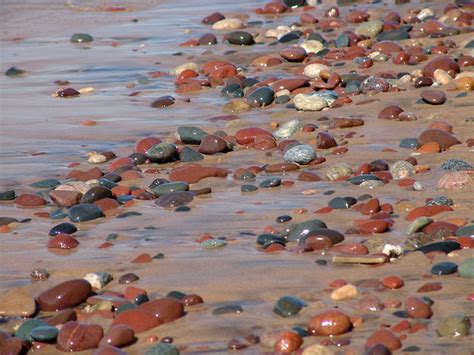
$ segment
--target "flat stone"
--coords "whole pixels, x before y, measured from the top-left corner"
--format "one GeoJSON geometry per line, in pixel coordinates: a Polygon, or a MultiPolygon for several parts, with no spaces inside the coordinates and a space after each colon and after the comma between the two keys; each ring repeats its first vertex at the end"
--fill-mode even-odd
{"type": "Polygon", "coordinates": [[[285,228],[284,235],[288,241],[298,241],[313,232],[317,232],[321,229],[327,228],[327,225],[322,221],[318,219],[310,220],[292,225],[286,229],[285,228]]]}
{"type": "Polygon", "coordinates": [[[189,184],[185,182],[169,182],[171,183],[167,183],[161,184],[152,189],[155,196],[160,197],[169,193],[177,191],[188,191],[189,189],[189,184]]]}
{"type": "Polygon", "coordinates": [[[423,100],[427,103],[431,104],[432,105],[439,105],[445,103],[446,99],[446,96],[444,92],[440,90],[424,90],[426,91],[422,91],[420,95],[423,100]]]}
{"type": "Polygon", "coordinates": [[[184,304],[176,299],[170,298],[163,298],[155,300],[141,304],[138,309],[149,313],[154,315],[160,322],[165,323],[171,322],[183,316],[184,316],[184,304]]]}
{"type": "Polygon", "coordinates": [[[0,201],[10,201],[15,199],[16,197],[16,195],[15,190],[7,190],[0,192],[0,201]]]}
{"type": "Polygon", "coordinates": [[[459,276],[463,278],[470,278],[470,279],[474,278],[474,258],[469,258],[460,263],[458,269],[459,276]]]}
{"type": "Polygon", "coordinates": [[[437,275],[449,275],[457,272],[458,266],[457,264],[450,262],[441,262],[436,264],[431,268],[431,273],[437,275]]]}
{"type": "Polygon", "coordinates": [[[51,326],[41,326],[34,328],[31,332],[31,336],[34,340],[42,342],[51,342],[55,341],[59,333],[59,332],[58,328],[51,326]]]}
{"type": "Polygon", "coordinates": [[[31,336],[31,332],[36,328],[42,326],[47,326],[49,325],[42,320],[38,319],[28,319],[19,327],[15,334],[15,336],[28,343],[29,343],[33,342],[33,338],[31,336]]]}
{"type": "Polygon", "coordinates": [[[151,107],[156,108],[164,108],[172,105],[176,102],[175,101],[174,97],[170,96],[162,96],[158,98],[151,103],[151,107]]]}
{"type": "Polygon", "coordinates": [[[31,184],[29,185],[36,188],[38,188],[51,189],[56,187],[62,183],[59,180],[55,179],[46,179],[44,180],[38,181],[31,184]]]}
{"type": "Polygon", "coordinates": [[[180,140],[185,144],[200,144],[203,137],[204,138],[207,134],[208,136],[208,133],[197,127],[189,126],[182,126],[177,129],[177,134],[180,140]]]}
{"type": "Polygon", "coordinates": [[[226,36],[226,38],[230,44],[239,45],[250,45],[254,44],[254,39],[252,35],[248,32],[244,31],[235,31],[228,33],[226,36]]]}
{"type": "Polygon", "coordinates": [[[282,179],[274,177],[276,178],[272,178],[262,181],[259,185],[260,188],[270,188],[277,187],[281,185],[281,180],[282,179]]]}
{"type": "Polygon", "coordinates": [[[232,305],[227,305],[218,307],[214,309],[213,308],[212,315],[237,314],[239,314],[243,312],[243,308],[240,305],[236,304],[230,304],[232,305]]]}
{"type": "Polygon", "coordinates": [[[468,224],[458,229],[455,234],[457,235],[455,236],[474,236],[474,224],[468,224]]]}
{"type": "Polygon", "coordinates": [[[73,43],[86,43],[91,42],[95,39],[89,34],[85,33],[74,33],[71,37],[70,41],[73,43]]]}
{"type": "Polygon", "coordinates": [[[416,251],[420,251],[424,253],[425,254],[432,252],[443,252],[447,254],[448,254],[452,251],[457,250],[461,248],[461,246],[458,242],[452,241],[438,241],[440,242],[436,242],[424,245],[415,250],[416,251]]]}
{"type": "Polygon", "coordinates": [[[156,204],[162,207],[167,208],[173,208],[187,205],[194,199],[195,193],[188,191],[176,191],[164,195],[157,199],[156,204]]]}
{"type": "Polygon", "coordinates": [[[183,181],[189,184],[193,184],[198,182],[203,179],[210,177],[214,177],[225,178],[229,172],[225,169],[212,167],[208,167],[193,163],[188,163],[180,166],[171,170],[168,178],[172,181],[183,181]]]}
{"type": "Polygon", "coordinates": [[[119,325],[125,325],[132,329],[136,333],[141,333],[154,328],[162,324],[162,322],[152,313],[144,310],[136,309],[130,309],[119,313],[113,321],[111,327],[119,325]]]}
{"type": "Polygon", "coordinates": [[[285,318],[294,316],[298,314],[302,308],[307,305],[301,300],[295,297],[291,296],[284,296],[277,301],[274,307],[273,311],[277,314],[285,318]]]}
{"type": "Polygon", "coordinates": [[[75,233],[77,230],[76,226],[70,223],[66,222],[59,224],[55,226],[49,231],[48,235],[51,236],[55,236],[59,234],[66,234],[70,235],[75,233]]]}
{"type": "Polygon", "coordinates": [[[82,324],[72,321],[65,324],[61,329],[57,338],[57,345],[60,350],[70,352],[82,351],[96,348],[103,336],[103,329],[100,325],[90,324],[82,324]]]}
{"type": "Polygon", "coordinates": [[[158,343],[149,348],[145,353],[145,355],[179,355],[180,352],[179,352],[177,348],[170,344],[164,343],[158,343]]]}
{"type": "Polygon", "coordinates": [[[447,337],[456,338],[462,336],[469,336],[469,331],[471,327],[471,323],[469,317],[462,313],[458,313],[456,314],[452,314],[445,317],[439,322],[438,326],[437,331],[440,337],[447,337]]]}
{"type": "Polygon", "coordinates": [[[320,313],[315,316],[311,318],[308,324],[308,330],[310,334],[320,336],[333,336],[340,335],[346,333],[351,329],[352,325],[350,320],[348,316],[340,311],[336,310],[331,310],[320,313]]]}

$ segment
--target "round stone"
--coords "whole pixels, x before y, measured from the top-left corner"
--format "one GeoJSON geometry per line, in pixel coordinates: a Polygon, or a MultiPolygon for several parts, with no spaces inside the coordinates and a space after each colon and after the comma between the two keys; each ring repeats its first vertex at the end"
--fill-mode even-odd
{"type": "Polygon", "coordinates": [[[264,107],[269,105],[273,102],[274,98],[274,92],[270,87],[266,86],[262,87],[261,87],[254,91],[248,96],[247,100],[248,104],[249,104],[254,107],[264,107]]]}
{"type": "Polygon", "coordinates": [[[459,276],[463,278],[470,278],[470,279],[474,278],[474,258],[469,258],[460,263],[458,269],[459,276]]]}
{"type": "Polygon", "coordinates": [[[443,104],[446,100],[446,96],[444,92],[439,90],[424,90],[426,91],[422,91],[420,95],[425,102],[434,105],[438,105],[443,104]]]}
{"type": "Polygon", "coordinates": [[[70,220],[73,222],[79,222],[77,223],[85,222],[97,219],[97,218],[104,217],[102,210],[94,204],[79,204],[70,208],[68,215],[70,220]]]}
{"type": "Polygon", "coordinates": [[[101,326],[93,324],[82,324],[72,321],[65,324],[61,329],[57,338],[57,345],[60,350],[70,352],[82,351],[96,348],[103,336],[103,329],[101,326]]]}
{"type": "Polygon", "coordinates": [[[452,262],[441,262],[434,265],[433,266],[431,270],[431,273],[437,275],[449,275],[455,273],[456,273],[457,269],[458,269],[458,265],[452,262]]]}
{"type": "Polygon", "coordinates": [[[57,337],[59,332],[58,328],[51,326],[41,326],[34,328],[31,332],[31,336],[34,340],[42,342],[53,342],[57,337]]]}
{"type": "Polygon", "coordinates": [[[351,329],[352,325],[349,317],[345,314],[340,311],[336,310],[329,310],[331,311],[322,312],[311,318],[308,324],[308,330],[311,334],[315,335],[326,336],[333,336],[342,334],[346,333],[351,329]]]}
{"type": "Polygon", "coordinates": [[[188,191],[176,191],[164,195],[157,199],[156,204],[162,207],[167,208],[173,208],[183,206],[188,204],[194,199],[195,193],[188,191]]]}
{"type": "Polygon", "coordinates": [[[284,161],[300,164],[305,165],[309,163],[316,158],[316,152],[311,146],[307,145],[297,145],[287,150],[284,155],[284,161]]]}
{"type": "Polygon", "coordinates": [[[146,155],[154,162],[161,163],[169,162],[175,158],[177,153],[176,145],[169,143],[160,143],[153,146],[146,151],[146,155]]]}
{"type": "Polygon", "coordinates": [[[456,337],[465,336],[469,335],[469,333],[471,326],[470,318],[461,313],[449,315],[441,320],[438,326],[437,331],[440,337],[456,337]]]}
{"type": "Polygon", "coordinates": [[[235,31],[228,33],[226,36],[226,38],[230,44],[239,45],[250,45],[254,44],[254,40],[253,36],[249,33],[245,31],[235,31]]]}
{"type": "Polygon", "coordinates": [[[272,178],[262,181],[259,185],[260,188],[270,188],[277,187],[281,185],[281,180],[282,179],[274,177],[276,178],[272,178]]]}
{"type": "Polygon", "coordinates": [[[31,334],[34,329],[38,327],[44,327],[48,326],[48,324],[41,320],[37,319],[28,319],[19,327],[15,334],[15,336],[25,341],[30,343],[33,342],[33,338],[32,338],[31,334]]]}
{"type": "Polygon", "coordinates": [[[412,296],[408,297],[405,303],[405,309],[407,313],[410,318],[418,318],[427,319],[431,318],[432,314],[431,306],[423,299],[419,297],[412,296]]]}

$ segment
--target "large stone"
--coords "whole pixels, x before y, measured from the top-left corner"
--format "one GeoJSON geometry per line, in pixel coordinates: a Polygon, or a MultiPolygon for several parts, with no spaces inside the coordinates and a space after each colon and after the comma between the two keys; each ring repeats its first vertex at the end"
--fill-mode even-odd
{"type": "Polygon", "coordinates": [[[74,352],[87,350],[96,348],[103,337],[103,329],[100,325],[90,324],[82,324],[72,321],[65,324],[60,331],[57,340],[58,348],[63,351],[70,352],[74,352]]]}
{"type": "Polygon", "coordinates": [[[41,293],[37,298],[37,302],[41,310],[50,312],[53,311],[59,311],[68,308],[74,307],[84,302],[92,291],[90,283],[82,279],[75,279],[64,282],[41,293]]]}

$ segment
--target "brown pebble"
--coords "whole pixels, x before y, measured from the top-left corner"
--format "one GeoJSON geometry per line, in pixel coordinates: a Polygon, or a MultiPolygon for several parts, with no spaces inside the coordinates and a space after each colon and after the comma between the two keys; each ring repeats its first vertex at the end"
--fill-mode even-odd
{"type": "Polygon", "coordinates": [[[345,314],[340,311],[336,310],[329,310],[331,311],[322,312],[311,318],[308,324],[308,331],[314,335],[331,336],[343,334],[349,331],[352,325],[349,317],[345,314]]]}

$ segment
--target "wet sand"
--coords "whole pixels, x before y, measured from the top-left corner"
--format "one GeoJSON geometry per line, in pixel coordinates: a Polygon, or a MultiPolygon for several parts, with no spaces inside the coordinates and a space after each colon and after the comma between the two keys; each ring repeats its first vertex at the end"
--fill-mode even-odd
{"type": "MultiPolygon", "coordinates": [[[[138,342],[124,349],[131,354],[143,353],[150,345],[146,340],[149,335],[171,336],[182,353],[225,353],[230,339],[300,326],[305,328],[308,320],[320,311],[336,307],[353,317],[364,318],[363,324],[339,338],[351,340],[345,347],[327,346],[334,353],[362,354],[367,338],[382,325],[392,326],[402,320],[391,314],[402,307],[374,312],[356,310],[356,302],[365,294],[375,294],[384,302],[394,298],[403,302],[426,282],[441,282],[444,289],[427,295],[434,300],[432,320],[425,321],[428,328],[406,336],[402,349],[416,344],[422,353],[471,353],[473,337],[440,338],[435,331],[440,320],[454,312],[463,312],[472,319],[472,279],[430,275],[432,265],[446,260],[458,264],[474,256],[473,249],[456,250],[448,255],[424,256],[420,251],[380,266],[334,264],[329,251],[266,253],[256,247],[255,239],[268,225],[278,230],[288,225],[275,223],[276,216],[291,215],[293,224],[318,217],[346,237],[345,242],[361,242],[376,238],[391,244],[404,244],[409,221],[404,220],[409,209],[425,205],[426,199],[446,194],[454,201],[454,211],[432,217],[437,221],[455,217],[472,224],[474,183],[460,190],[439,190],[436,183],[445,173],[440,164],[449,159],[461,159],[472,163],[472,149],[464,142],[473,137],[472,91],[463,96],[452,86],[441,87],[448,97],[444,105],[433,106],[417,102],[422,89],[406,83],[405,91],[353,96],[350,104],[320,112],[302,112],[276,104],[236,114],[239,121],[209,121],[214,116],[229,115],[221,110],[228,100],[215,88],[205,88],[197,93],[176,95],[173,75],[153,78],[151,72],[170,72],[176,65],[191,61],[201,65],[211,60],[225,60],[247,67],[246,77],[292,77],[302,63],[288,63],[259,71],[249,65],[254,58],[283,50],[286,44],[233,47],[221,41],[223,34],[199,23],[203,17],[218,9],[228,17],[237,14],[250,14],[249,20],[264,20],[263,26],[246,27],[246,31],[262,33],[278,24],[298,21],[301,10],[275,17],[250,12],[265,2],[243,1],[238,7],[225,1],[200,3],[189,16],[186,1],[164,2],[133,11],[111,12],[69,10],[57,2],[32,16],[28,7],[6,4],[6,25],[2,32],[2,71],[14,66],[27,71],[22,77],[1,77],[1,190],[15,189],[17,194],[39,191],[28,184],[52,177],[64,181],[73,161],[81,164],[75,168],[90,169],[86,154],[91,151],[113,151],[119,158],[131,154],[136,140],[152,135],[173,143],[178,126],[195,125],[210,133],[220,129],[232,135],[244,127],[260,127],[271,131],[271,122],[283,123],[293,118],[319,126],[315,133],[299,132],[290,138],[314,146],[316,133],[328,128],[334,117],[362,118],[364,126],[329,131],[339,143],[347,139],[348,153],[333,156],[330,150],[317,150],[318,156],[327,158],[324,163],[284,174],[257,174],[256,184],[274,175],[294,182],[294,186],[263,189],[251,194],[242,194],[239,187],[244,183],[231,177],[237,168],[283,162],[282,153],[277,150],[260,151],[239,147],[223,155],[208,155],[200,164],[225,168],[231,172],[226,179],[207,178],[192,186],[192,190],[211,186],[212,194],[194,197],[190,212],[180,213],[157,206],[153,201],[134,201],[132,206],[118,208],[116,214],[134,210],[142,215],[119,219],[112,216],[77,225],[79,249],[55,252],[45,247],[49,230],[60,221],[34,215],[39,211],[51,212],[56,209],[52,202],[46,207],[30,209],[19,208],[9,201],[0,203],[0,215],[33,221],[12,225],[9,233],[2,234],[0,292],[24,286],[35,295],[63,281],[82,277],[89,272],[108,271],[115,279],[102,290],[123,292],[127,286],[116,282],[121,274],[134,271],[141,279],[132,285],[146,290],[151,298],[163,297],[173,290],[201,295],[205,303],[186,308],[186,316],[138,335],[138,342]],[[406,159],[415,151],[398,147],[401,138],[416,137],[436,119],[451,123],[456,138],[463,142],[441,153],[416,155],[419,165],[429,165],[430,171],[413,176],[426,188],[422,191],[399,187],[395,181],[369,191],[347,182],[305,182],[296,180],[301,171],[311,171],[322,177],[334,163],[347,162],[355,171],[361,164],[382,158],[391,164],[406,159]],[[314,214],[336,196],[360,196],[367,193],[394,207],[394,226],[383,234],[365,235],[346,233],[362,215],[354,209],[334,210],[327,214],[314,214]],[[365,279],[382,279],[390,274],[402,277],[406,286],[395,291],[360,287],[358,297],[337,303],[330,298],[329,284],[338,278],[354,284],[365,279]],[[276,301],[285,294],[297,297],[308,303],[296,317],[283,319],[271,311],[276,301]],[[50,97],[58,89],[55,80],[68,80],[73,88],[94,87],[94,93],[69,100],[50,97]],[[418,120],[407,122],[377,119],[378,112],[392,103],[416,114],[418,120]],[[228,245],[219,250],[204,250],[196,240],[205,233],[228,238],[228,245]],[[219,43],[213,47],[181,47],[177,45],[208,32],[216,33],[219,43]],[[239,304],[245,310],[239,314],[212,316],[212,310],[224,304],[239,304]],[[150,108],[151,101],[163,95],[174,95],[177,103],[164,109],[150,108]],[[91,33],[94,37],[92,44],[74,45],[68,41],[74,32],[91,33]],[[141,253],[164,254],[165,258],[146,264],[129,263],[141,253]],[[32,283],[28,274],[35,268],[46,268],[52,276],[46,281],[32,283]],[[110,248],[98,248],[111,232],[119,235],[110,248]],[[80,125],[88,119],[98,123],[92,127],[80,125]],[[46,25],[45,16],[62,19],[46,25]],[[348,131],[355,131],[354,138],[344,138],[348,131]],[[316,260],[326,260],[328,265],[319,265],[316,260]],[[329,190],[335,190],[334,195],[323,195],[329,190]]],[[[362,70],[350,61],[335,70],[342,74],[354,69],[367,75],[387,71],[410,73],[426,65],[394,66],[390,60],[362,70]]],[[[144,179],[129,182],[145,188],[158,177],[167,178],[169,171],[181,162],[160,165],[159,174],[144,173],[144,179]]],[[[471,32],[449,37],[458,47],[450,50],[449,55],[469,54],[463,46],[473,38],[471,32]]],[[[272,353],[272,349],[259,344],[241,350],[246,354],[272,353]]],[[[384,16],[383,6],[361,5],[358,9],[366,10],[377,18],[384,16]]],[[[303,348],[322,342],[325,337],[305,336],[303,348]]],[[[98,315],[86,321],[107,327],[111,321],[98,315]]],[[[400,12],[425,5],[405,4],[396,8],[400,12]]],[[[341,30],[321,34],[328,40],[337,38],[341,30]]],[[[58,353],[52,345],[33,352],[58,353]]],[[[8,330],[20,320],[15,319],[0,325],[8,330]]],[[[423,47],[435,43],[438,39],[422,38],[423,47]]],[[[339,7],[344,17],[351,7],[339,7]]],[[[106,171],[109,162],[98,166],[106,171]]],[[[322,18],[321,8],[313,12],[322,18]]],[[[443,6],[436,3],[437,14],[443,6]]]]}

